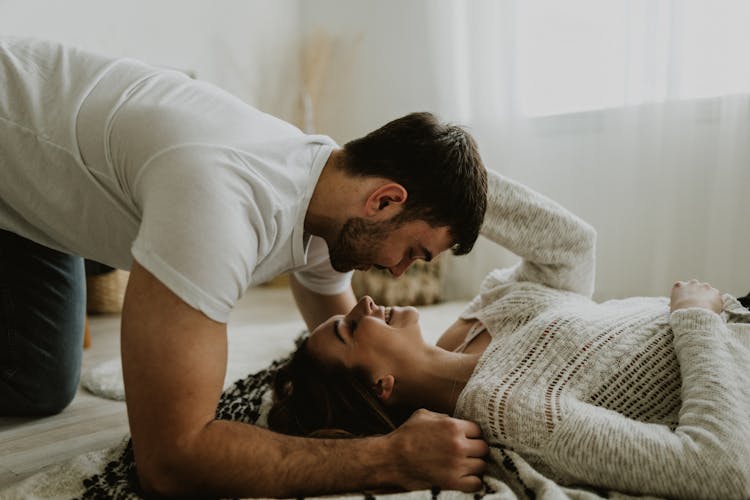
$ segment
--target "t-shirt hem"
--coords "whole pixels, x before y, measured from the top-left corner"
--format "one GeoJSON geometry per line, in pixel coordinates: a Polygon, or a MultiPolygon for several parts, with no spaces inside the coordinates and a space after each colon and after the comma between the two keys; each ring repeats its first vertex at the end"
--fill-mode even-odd
{"type": "Polygon", "coordinates": [[[131,250],[132,255],[139,264],[151,273],[168,288],[191,307],[200,311],[211,319],[221,323],[227,323],[231,310],[220,304],[183,275],[170,266],[167,262],[158,255],[147,249],[141,248],[136,241],[131,250]]]}
{"type": "Polygon", "coordinates": [[[342,279],[333,284],[317,285],[302,277],[302,273],[295,272],[294,275],[298,282],[307,289],[313,292],[324,295],[336,295],[346,291],[351,286],[352,272],[344,274],[342,279]]]}

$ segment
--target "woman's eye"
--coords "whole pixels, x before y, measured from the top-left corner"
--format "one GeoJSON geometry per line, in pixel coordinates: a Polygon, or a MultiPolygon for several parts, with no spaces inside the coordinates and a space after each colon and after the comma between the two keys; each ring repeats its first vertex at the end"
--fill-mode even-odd
{"type": "Polygon", "coordinates": [[[351,332],[352,330],[352,332],[356,329],[357,325],[357,322],[353,320],[350,320],[348,325],[351,332]]]}

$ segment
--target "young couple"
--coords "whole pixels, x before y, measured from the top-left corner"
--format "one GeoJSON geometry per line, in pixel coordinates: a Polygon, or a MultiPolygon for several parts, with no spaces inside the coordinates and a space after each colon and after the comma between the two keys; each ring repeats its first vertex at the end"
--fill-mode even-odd
{"type": "Polygon", "coordinates": [[[523,258],[516,267],[494,270],[485,278],[478,295],[433,346],[423,341],[417,309],[409,307],[382,307],[366,296],[346,315],[334,315],[311,333],[276,376],[269,427],[290,434],[338,437],[387,434],[400,425],[417,409],[424,408],[478,423],[491,448],[490,459],[502,463],[502,450],[511,450],[557,484],[605,488],[641,496],[741,498],[750,495],[750,312],[732,297],[696,280],[675,282],[669,298],[632,298],[598,303],[593,301],[596,231],[561,206],[523,186],[489,172],[487,211],[481,233],[523,258]]]}
{"type": "Polygon", "coordinates": [[[559,480],[668,494],[748,495],[748,432],[747,311],[729,296],[720,302],[715,291],[690,281],[675,288],[671,305],[662,299],[636,299],[598,304],[591,301],[595,235],[589,227],[553,203],[516,184],[492,175],[489,202],[486,172],[471,135],[424,112],[407,115],[341,147],[328,137],[307,135],[210,84],[130,59],[117,59],[53,42],[0,38],[0,300],[0,415],[41,416],[63,411],[78,389],[86,301],[82,257],[131,271],[123,310],[121,346],[128,415],[138,478],[144,490],[165,495],[288,496],[383,486],[477,490],[486,464],[487,443],[511,449],[559,480]],[[312,335],[277,382],[278,401],[271,418],[275,428],[300,435],[329,428],[381,435],[401,423],[416,408],[427,407],[385,437],[324,441],[277,434],[248,424],[215,419],[227,362],[226,321],[243,291],[282,272],[292,272],[292,291],[312,335]],[[449,248],[459,255],[471,250],[489,203],[483,234],[525,258],[517,268],[491,273],[475,301],[434,347],[422,343],[414,309],[383,309],[365,299],[356,304],[348,270],[378,266],[401,275],[416,258],[428,260],[449,248]]]}

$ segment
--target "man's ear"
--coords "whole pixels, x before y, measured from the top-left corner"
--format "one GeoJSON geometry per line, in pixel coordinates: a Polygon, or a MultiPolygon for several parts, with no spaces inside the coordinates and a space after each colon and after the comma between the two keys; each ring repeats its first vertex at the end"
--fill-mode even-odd
{"type": "Polygon", "coordinates": [[[395,383],[395,379],[392,375],[388,374],[379,378],[373,385],[372,387],[375,392],[376,396],[383,402],[385,402],[391,397],[395,383]]]}
{"type": "Polygon", "coordinates": [[[407,198],[407,190],[401,185],[394,182],[390,182],[380,186],[374,190],[366,200],[365,215],[369,217],[385,215],[388,219],[399,212],[407,198]]]}

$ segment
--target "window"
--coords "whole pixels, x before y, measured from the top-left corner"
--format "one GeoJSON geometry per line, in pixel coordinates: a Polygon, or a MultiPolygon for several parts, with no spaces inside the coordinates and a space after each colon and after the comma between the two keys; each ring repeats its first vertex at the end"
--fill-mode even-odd
{"type": "Polygon", "coordinates": [[[529,116],[543,116],[633,105],[670,99],[691,99],[749,92],[750,86],[750,2],[739,0],[574,0],[560,1],[524,0],[516,5],[515,64],[520,112],[529,116]]]}

